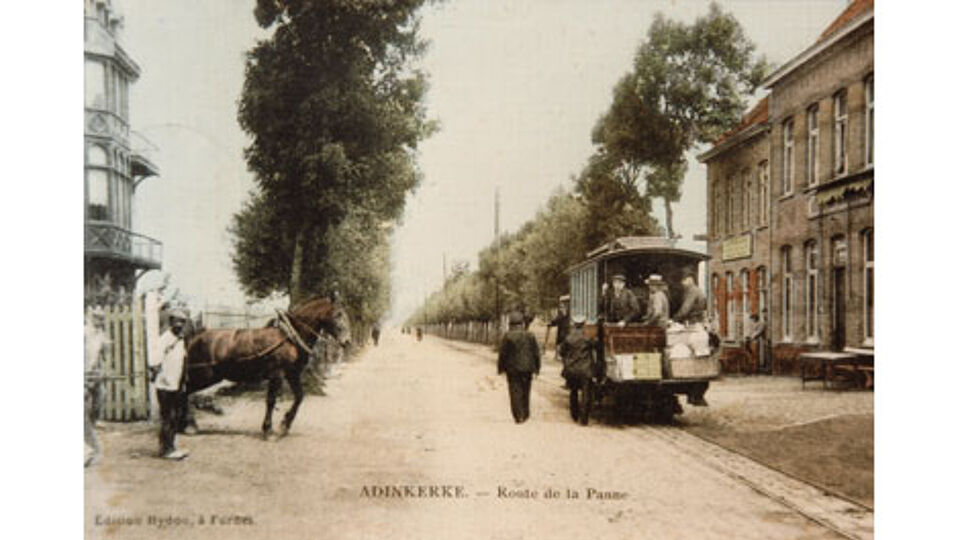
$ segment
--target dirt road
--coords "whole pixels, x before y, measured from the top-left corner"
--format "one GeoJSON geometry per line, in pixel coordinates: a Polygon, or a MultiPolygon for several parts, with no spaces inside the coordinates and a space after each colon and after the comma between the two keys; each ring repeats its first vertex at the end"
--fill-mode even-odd
{"type": "Polygon", "coordinates": [[[262,401],[243,398],[228,402],[226,416],[200,416],[202,434],[179,440],[192,453],[185,462],[169,463],[154,458],[156,432],[149,426],[105,427],[103,460],[86,472],[86,530],[88,538],[266,539],[423,538],[531,539],[535,538],[674,539],[803,539],[872,537],[872,516],[746,460],[712,447],[675,427],[615,426],[596,422],[585,428],[570,422],[556,362],[548,360],[540,377],[534,381],[531,421],[517,426],[510,416],[504,378],[496,376],[492,353],[479,347],[387,333],[380,344],[344,368],[343,375],[328,384],[328,397],[307,397],[289,436],[277,442],[260,441],[258,431],[263,411],[262,401]]]}

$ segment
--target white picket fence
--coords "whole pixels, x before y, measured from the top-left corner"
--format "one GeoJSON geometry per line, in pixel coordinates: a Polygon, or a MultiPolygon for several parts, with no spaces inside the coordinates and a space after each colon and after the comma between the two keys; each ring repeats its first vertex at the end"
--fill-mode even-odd
{"type": "Polygon", "coordinates": [[[105,332],[109,341],[100,362],[100,369],[103,376],[102,401],[99,418],[108,421],[131,421],[148,419],[150,414],[150,402],[147,367],[147,343],[143,301],[137,298],[132,305],[119,304],[115,305],[88,306],[87,311],[95,309],[104,314],[105,332]]]}

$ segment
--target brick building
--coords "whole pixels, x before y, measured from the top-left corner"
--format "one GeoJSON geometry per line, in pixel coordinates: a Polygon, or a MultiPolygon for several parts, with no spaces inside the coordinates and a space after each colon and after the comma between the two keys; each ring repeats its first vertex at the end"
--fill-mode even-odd
{"type": "Polygon", "coordinates": [[[751,368],[778,373],[796,372],[795,357],[804,350],[873,347],[873,177],[874,163],[873,0],[853,0],[815,43],[780,67],[763,83],[769,94],[745,115],[742,123],[699,157],[708,167],[708,224],[712,307],[727,349],[741,348],[750,314],[760,314],[766,321],[774,352],[770,364],[751,368]]]}

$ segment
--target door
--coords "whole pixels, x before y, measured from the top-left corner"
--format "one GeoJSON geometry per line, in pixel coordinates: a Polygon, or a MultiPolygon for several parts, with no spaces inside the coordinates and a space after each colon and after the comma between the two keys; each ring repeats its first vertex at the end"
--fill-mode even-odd
{"type": "Polygon", "coordinates": [[[845,268],[840,267],[833,270],[833,294],[832,303],[833,307],[832,326],[833,346],[834,350],[841,351],[845,345],[845,320],[846,316],[845,297],[845,268]]]}

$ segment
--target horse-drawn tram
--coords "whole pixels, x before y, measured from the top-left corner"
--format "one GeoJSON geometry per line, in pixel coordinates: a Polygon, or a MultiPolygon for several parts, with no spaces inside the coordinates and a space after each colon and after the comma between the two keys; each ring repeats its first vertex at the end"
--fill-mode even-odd
{"type": "Polygon", "coordinates": [[[571,287],[571,315],[573,319],[585,318],[584,335],[596,343],[593,376],[579,390],[578,411],[571,411],[585,424],[591,405],[611,401],[618,419],[628,415],[659,422],[668,422],[675,414],[683,412],[677,396],[686,395],[689,404],[706,405],[704,397],[710,382],[721,375],[717,353],[710,345],[709,334],[702,315],[706,300],[701,296],[701,316],[682,322],[662,318],[656,323],[645,321],[642,314],[648,313],[654,281],[665,291],[671,316],[683,305],[686,293],[682,284],[684,276],[697,277],[699,264],[710,257],[698,252],[677,248],[672,240],[656,237],[621,237],[590,252],[584,261],[568,269],[571,287]],[[634,295],[637,315],[610,314],[620,295],[634,295]]]}

